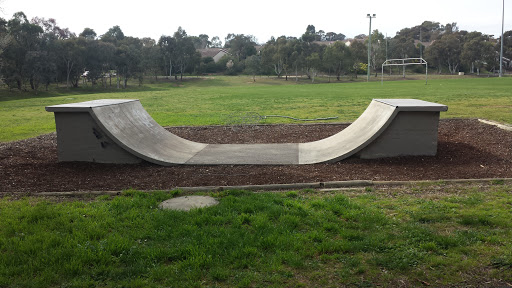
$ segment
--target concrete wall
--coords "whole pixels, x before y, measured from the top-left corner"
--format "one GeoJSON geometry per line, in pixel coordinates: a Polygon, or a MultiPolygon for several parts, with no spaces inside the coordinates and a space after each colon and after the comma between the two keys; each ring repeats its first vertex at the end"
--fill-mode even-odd
{"type": "Polygon", "coordinates": [[[54,112],[55,116],[57,135],[58,157],[59,161],[79,161],[105,163],[138,163],[143,160],[129,153],[116,144],[113,140],[108,137],[94,121],[88,112],[54,112]]]}
{"type": "Polygon", "coordinates": [[[402,111],[397,114],[394,120],[386,130],[374,141],[357,154],[359,157],[365,159],[383,158],[387,157],[406,156],[435,156],[437,152],[438,126],[439,116],[440,112],[423,112],[419,111],[407,112],[402,111]]]}

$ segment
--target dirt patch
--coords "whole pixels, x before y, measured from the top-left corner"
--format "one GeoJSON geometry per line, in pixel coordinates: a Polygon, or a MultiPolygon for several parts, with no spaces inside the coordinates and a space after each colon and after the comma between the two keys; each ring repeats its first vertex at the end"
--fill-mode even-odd
{"type": "MultiPolygon", "coordinates": [[[[60,191],[110,191],[131,188],[149,190],[167,190],[176,187],[199,186],[247,185],[318,182],[350,180],[374,180],[378,181],[405,180],[425,180],[512,177],[512,132],[482,123],[477,120],[458,119],[440,120],[439,132],[438,155],[433,157],[402,157],[367,160],[352,157],[333,164],[261,166],[255,165],[186,166],[165,167],[145,162],[132,165],[104,164],[75,162],[59,163],[57,159],[56,137],[55,133],[15,142],[0,143],[0,192],[29,193],[60,191]]],[[[327,137],[344,129],[348,124],[308,124],[304,125],[262,125],[235,127],[212,126],[192,127],[172,127],[167,129],[183,138],[206,143],[277,143],[313,141],[327,137]]]]}

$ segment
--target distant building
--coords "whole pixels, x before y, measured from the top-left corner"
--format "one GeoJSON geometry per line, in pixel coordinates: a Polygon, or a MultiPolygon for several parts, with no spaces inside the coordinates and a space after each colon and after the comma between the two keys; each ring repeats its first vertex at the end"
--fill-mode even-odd
{"type": "Polygon", "coordinates": [[[264,45],[257,45],[253,46],[255,47],[257,53],[256,54],[256,55],[260,55],[261,53],[262,48],[263,50],[264,45]]]}
{"type": "Polygon", "coordinates": [[[353,38],[344,40],[346,46],[351,46],[352,43],[356,42],[360,42],[364,43],[368,37],[364,38],[366,39],[357,39],[353,38]]]}
{"type": "Polygon", "coordinates": [[[215,63],[217,63],[224,55],[229,54],[228,50],[223,48],[206,48],[204,49],[199,49],[196,51],[200,52],[202,58],[211,57],[212,57],[215,63]]]}
{"type": "Polygon", "coordinates": [[[422,42],[418,40],[414,40],[414,43],[415,47],[420,47],[417,45],[421,43],[422,46],[426,48],[427,48],[432,45],[435,41],[427,42],[422,42]]]}
{"type": "MultiPolygon", "coordinates": [[[[331,45],[335,43],[336,42],[340,41],[341,40],[336,40],[338,41],[313,41],[313,43],[320,45],[330,46],[331,45]]],[[[345,41],[341,41],[341,42],[345,43],[345,41]]]]}
{"type": "Polygon", "coordinates": [[[506,69],[511,69],[512,67],[512,60],[508,58],[504,57],[503,58],[503,67],[506,69]]]}

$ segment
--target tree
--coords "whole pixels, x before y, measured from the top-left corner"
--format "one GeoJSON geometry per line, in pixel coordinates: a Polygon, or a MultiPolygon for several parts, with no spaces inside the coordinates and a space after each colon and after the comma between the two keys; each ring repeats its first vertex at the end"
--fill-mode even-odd
{"type": "Polygon", "coordinates": [[[142,59],[141,65],[143,70],[145,74],[154,76],[156,81],[158,80],[157,75],[163,70],[162,64],[163,56],[161,53],[160,47],[155,43],[152,45],[144,44],[142,50],[142,59]]]}
{"type": "Polygon", "coordinates": [[[253,76],[253,82],[255,82],[255,76],[261,72],[261,57],[257,55],[252,55],[247,58],[245,62],[246,67],[245,72],[253,76]]]}
{"type": "Polygon", "coordinates": [[[477,74],[479,75],[481,69],[489,58],[490,54],[494,54],[495,52],[494,45],[489,45],[489,37],[479,32],[472,32],[465,35],[464,45],[462,46],[461,59],[468,67],[471,67],[470,71],[474,74],[474,68],[478,69],[477,70],[477,74]]]}
{"type": "Polygon", "coordinates": [[[4,19],[0,17],[0,67],[2,67],[3,59],[3,53],[6,48],[10,43],[12,40],[12,36],[8,33],[7,28],[7,21],[4,19]]]}
{"type": "Polygon", "coordinates": [[[138,77],[140,82],[142,78],[140,62],[142,57],[141,55],[142,45],[140,39],[132,37],[126,37],[119,43],[120,45],[116,48],[115,55],[115,65],[117,69],[117,74],[123,77],[123,88],[126,88],[128,79],[138,77]]]}
{"type": "Polygon", "coordinates": [[[294,39],[289,42],[293,52],[290,56],[290,61],[291,67],[295,69],[295,82],[299,81],[299,77],[298,72],[300,66],[302,66],[305,61],[304,56],[302,52],[302,46],[298,39],[294,39]]]}
{"type": "Polygon", "coordinates": [[[439,74],[441,74],[442,70],[443,56],[443,43],[436,41],[430,46],[425,50],[425,57],[429,64],[429,66],[432,66],[437,67],[438,73],[439,74]]]}
{"type": "Polygon", "coordinates": [[[209,47],[220,48],[222,47],[222,40],[221,42],[218,36],[214,36],[213,38],[212,36],[211,42],[211,46],[209,47]]]}
{"type": "MultiPolygon", "coordinates": [[[[390,53],[393,58],[401,59],[417,57],[417,52],[415,47],[413,38],[408,38],[401,35],[396,35],[390,42],[390,53]]],[[[405,66],[402,66],[403,76],[405,78],[405,66]]]]}
{"type": "Polygon", "coordinates": [[[444,58],[445,62],[448,66],[448,68],[451,74],[455,74],[458,71],[461,60],[460,55],[461,57],[462,42],[456,33],[451,33],[443,36],[440,42],[444,45],[444,58]]]}
{"type": "MultiPolygon", "coordinates": [[[[503,57],[505,57],[509,59],[512,59],[512,30],[504,32],[503,37],[504,37],[503,48],[503,57]]],[[[496,47],[497,47],[497,51],[500,51],[501,49],[501,36],[500,38],[496,47]]]]}
{"type": "Polygon", "coordinates": [[[65,73],[66,79],[66,87],[69,89],[71,85],[77,88],[80,76],[84,71],[86,50],[85,49],[85,40],[82,36],[77,38],[72,38],[63,40],[58,42],[57,51],[65,73]]]}
{"type": "Polygon", "coordinates": [[[283,68],[283,64],[282,60],[278,57],[276,42],[275,38],[271,36],[271,38],[266,44],[263,48],[261,52],[263,65],[272,67],[273,70],[278,77],[278,79],[281,75],[283,68]]]}
{"type": "Polygon", "coordinates": [[[166,72],[169,71],[169,76],[172,76],[172,62],[175,58],[176,42],[174,38],[170,36],[161,36],[158,42],[158,45],[163,56],[164,60],[164,65],[166,72]],[[167,63],[169,63],[169,66],[167,66],[167,63]]]}
{"type": "Polygon", "coordinates": [[[209,40],[209,36],[205,34],[201,34],[198,36],[191,36],[191,38],[193,42],[196,49],[204,49],[210,47],[212,43],[209,40]]]}
{"type": "Polygon", "coordinates": [[[305,58],[305,60],[307,67],[307,72],[309,77],[311,78],[312,82],[314,82],[316,75],[317,77],[318,72],[321,68],[322,64],[322,60],[319,53],[315,52],[305,58]]]}
{"type": "MultiPolygon", "coordinates": [[[[116,52],[116,47],[112,43],[94,40],[86,40],[84,50],[85,48],[84,65],[88,73],[87,78],[95,85],[98,79],[102,78],[102,83],[105,84],[104,79],[106,75],[111,69],[113,65],[114,61],[114,56],[116,52]]],[[[110,78],[110,73],[108,75],[110,78]]]]}
{"type": "Polygon", "coordinates": [[[250,35],[239,34],[235,34],[229,33],[226,39],[225,48],[230,48],[230,53],[236,56],[239,61],[243,60],[252,55],[256,55],[256,48],[254,47],[256,44],[254,36],[250,35]]]}
{"type": "Polygon", "coordinates": [[[325,41],[326,39],[325,32],[323,30],[319,30],[316,34],[316,36],[315,40],[318,41],[325,41]]]}
{"type": "MultiPolygon", "coordinates": [[[[351,61],[352,66],[352,70],[354,73],[355,78],[357,78],[357,74],[361,69],[362,65],[360,64],[365,63],[366,63],[367,59],[367,54],[368,50],[366,45],[363,42],[359,41],[353,41],[349,47],[350,52],[352,56],[351,61]]],[[[368,69],[367,65],[365,68],[368,69]]]]}
{"type": "Polygon", "coordinates": [[[441,72],[441,65],[443,64],[447,65],[449,71],[452,75],[458,71],[461,61],[461,52],[463,43],[459,33],[457,32],[455,33],[450,33],[443,35],[440,39],[436,41],[426,50],[427,58],[438,65],[439,73],[441,72]]]}
{"type": "MultiPolygon", "coordinates": [[[[186,68],[190,68],[200,63],[200,54],[196,50],[193,42],[191,38],[187,36],[186,31],[179,27],[177,31],[174,33],[174,37],[176,45],[174,51],[175,65],[174,66],[180,74],[180,79],[182,79],[184,73],[186,68]]],[[[175,79],[177,79],[177,75],[175,73],[175,79]]]]}
{"type": "Polygon", "coordinates": [[[342,41],[347,37],[344,34],[340,33],[338,34],[334,32],[329,32],[325,34],[325,40],[328,41],[342,41]]]}
{"type": "Polygon", "coordinates": [[[75,37],[75,34],[71,32],[68,28],[60,28],[57,24],[56,20],[52,18],[47,19],[43,18],[36,17],[31,20],[31,24],[34,24],[39,26],[43,29],[43,33],[48,37],[53,37],[57,39],[67,39],[73,37],[75,37]]]}
{"type": "MultiPolygon", "coordinates": [[[[373,68],[375,72],[375,77],[377,77],[377,69],[386,59],[386,55],[384,35],[380,33],[377,29],[373,31],[371,39],[372,43],[371,45],[369,69],[373,68]]],[[[368,43],[365,44],[368,45],[368,43]]]]}
{"type": "Polygon", "coordinates": [[[425,21],[420,25],[409,28],[404,28],[397,33],[396,37],[402,37],[409,38],[415,40],[419,40],[423,42],[429,42],[437,39],[440,34],[444,32],[444,26],[442,30],[439,22],[425,21]]]}
{"type": "Polygon", "coordinates": [[[47,20],[43,18],[37,18],[32,19],[31,23],[37,25],[43,29],[43,33],[38,36],[38,44],[32,51],[28,51],[27,56],[26,74],[29,75],[31,88],[37,92],[40,84],[44,84],[47,91],[50,83],[56,80],[58,76],[57,64],[58,62],[58,42],[72,37],[76,37],[74,33],[70,32],[68,28],[63,29],[58,26],[56,20],[51,18],[47,20]]]}
{"type": "Polygon", "coordinates": [[[291,41],[288,41],[284,35],[276,39],[272,38],[264,47],[262,51],[263,58],[263,62],[265,65],[269,65],[273,67],[274,71],[278,77],[281,77],[283,70],[287,81],[290,55],[291,57],[293,47],[290,45],[291,41]]]}
{"type": "Polygon", "coordinates": [[[444,32],[447,34],[449,34],[457,32],[459,29],[456,22],[451,22],[453,23],[448,23],[444,26],[441,26],[441,28],[444,28],[444,32]]]}
{"type": "Polygon", "coordinates": [[[21,90],[26,82],[26,80],[30,80],[32,75],[30,75],[28,67],[30,59],[36,59],[34,53],[27,57],[29,52],[37,51],[40,49],[41,39],[40,37],[44,31],[39,25],[30,23],[23,12],[18,12],[14,14],[12,19],[7,22],[7,30],[12,38],[8,45],[5,48],[2,54],[3,58],[1,70],[4,82],[10,87],[15,87],[21,90]]]}
{"type": "Polygon", "coordinates": [[[214,73],[219,71],[217,64],[212,57],[206,57],[202,58],[199,65],[198,72],[199,74],[208,73],[214,73]]]}
{"type": "Polygon", "coordinates": [[[114,43],[116,43],[119,41],[123,40],[125,37],[125,36],[121,29],[118,25],[111,27],[105,34],[104,34],[100,37],[102,41],[114,43]]]}
{"type": "Polygon", "coordinates": [[[26,56],[27,63],[24,67],[25,71],[24,73],[29,76],[31,88],[37,92],[39,89],[40,84],[44,84],[47,90],[49,85],[53,79],[55,75],[56,68],[55,61],[52,54],[48,49],[43,49],[45,50],[29,51],[26,56]]]}
{"type": "Polygon", "coordinates": [[[316,33],[316,31],[315,26],[310,24],[310,25],[307,26],[306,31],[305,33],[308,34],[315,35],[316,33]]]}
{"type": "Polygon", "coordinates": [[[192,38],[187,35],[186,31],[179,27],[172,37],[168,36],[162,36],[159,41],[158,44],[162,52],[166,64],[169,63],[168,69],[175,71],[175,78],[177,81],[177,73],[180,73],[180,79],[182,79],[184,71],[188,68],[190,70],[195,67],[200,65],[200,54],[196,50],[192,38]]]}
{"type": "Polygon", "coordinates": [[[342,42],[335,42],[333,45],[329,46],[325,49],[324,56],[324,60],[327,67],[332,68],[336,75],[338,82],[342,74],[350,68],[351,61],[351,57],[349,48],[342,42]]]}
{"type": "Polygon", "coordinates": [[[302,35],[301,39],[305,42],[310,43],[316,40],[317,37],[315,27],[314,25],[308,25],[306,29],[306,32],[302,35]]]}
{"type": "Polygon", "coordinates": [[[89,40],[93,40],[96,39],[97,35],[95,31],[93,29],[89,28],[85,28],[79,35],[81,37],[83,37],[89,40]]]}

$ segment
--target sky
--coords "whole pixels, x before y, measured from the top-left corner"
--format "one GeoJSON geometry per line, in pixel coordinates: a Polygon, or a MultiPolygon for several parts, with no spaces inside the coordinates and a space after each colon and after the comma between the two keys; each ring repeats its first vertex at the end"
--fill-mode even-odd
{"type": "MultiPolygon", "coordinates": [[[[23,11],[30,20],[34,17],[55,18],[60,28],[68,28],[78,35],[86,27],[94,29],[98,36],[107,32],[109,28],[118,25],[126,36],[141,37],[150,37],[157,40],[163,35],[171,35],[181,26],[189,36],[208,35],[209,37],[218,36],[223,43],[228,33],[251,35],[255,36],[258,43],[264,43],[272,37],[287,36],[300,37],[310,23],[318,30],[345,34],[349,38],[362,34],[368,34],[369,24],[368,14],[376,14],[376,18],[372,19],[372,30],[378,29],[383,34],[393,38],[400,29],[419,25],[425,20],[438,22],[442,24],[456,22],[460,30],[477,31],[499,37],[501,30],[503,0],[437,0],[421,1],[399,0],[388,1],[376,0],[344,1],[302,1],[268,0],[250,1],[228,0],[219,1],[189,0],[178,1],[166,0],[131,1],[99,0],[74,1],[64,0],[0,0],[1,16],[9,21],[15,12],[23,11]]],[[[505,31],[512,30],[512,0],[505,0],[505,31]]]]}

